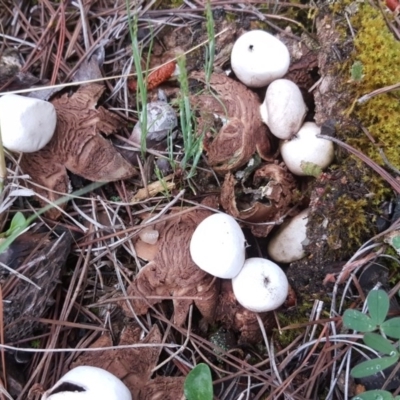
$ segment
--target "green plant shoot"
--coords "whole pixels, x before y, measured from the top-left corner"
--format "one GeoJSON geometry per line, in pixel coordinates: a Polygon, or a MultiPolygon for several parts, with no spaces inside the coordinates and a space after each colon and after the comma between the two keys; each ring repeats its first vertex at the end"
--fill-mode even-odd
{"type": "Polygon", "coordinates": [[[206,1],[206,18],[207,22],[206,23],[208,40],[208,44],[206,47],[206,54],[205,73],[207,89],[210,89],[210,83],[211,75],[213,71],[214,60],[215,56],[215,36],[214,21],[210,1],[206,1]]]}

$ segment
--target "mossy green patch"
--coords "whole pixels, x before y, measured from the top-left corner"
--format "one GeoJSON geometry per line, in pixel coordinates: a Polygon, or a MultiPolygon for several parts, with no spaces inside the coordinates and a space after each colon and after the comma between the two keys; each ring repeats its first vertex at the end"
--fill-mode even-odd
{"type": "MultiPolygon", "coordinates": [[[[354,80],[351,85],[355,99],[378,89],[400,82],[400,43],[390,30],[380,9],[376,8],[366,2],[359,5],[358,11],[352,16],[351,23],[355,30],[354,49],[349,64],[362,66],[362,75],[360,79],[354,80]]],[[[400,169],[400,91],[395,91],[381,94],[361,104],[357,104],[354,109],[354,114],[375,140],[375,145],[364,133],[355,138],[351,138],[348,143],[358,148],[376,162],[382,165],[383,161],[378,151],[377,146],[381,148],[391,164],[400,169]]],[[[392,13],[387,13],[386,18],[392,18],[392,13]]]]}
{"type": "MultiPolygon", "coordinates": [[[[381,149],[391,164],[399,170],[400,166],[400,90],[378,95],[363,103],[356,102],[359,98],[378,89],[400,82],[400,43],[390,29],[385,19],[393,19],[392,13],[383,11],[369,2],[342,1],[334,3],[333,10],[335,15],[336,27],[343,37],[343,45],[342,50],[352,44],[352,50],[344,52],[347,62],[332,63],[332,70],[337,78],[336,86],[350,95],[343,97],[347,104],[340,104],[343,114],[333,116],[342,122],[337,128],[338,137],[359,150],[380,165],[385,165],[380,153],[381,149]],[[345,12],[350,19],[344,17],[345,12]]],[[[346,259],[357,247],[377,233],[374,222],[382,202],[393,196],[393,191],[379,175],[354,156],[350,156],[342,150],[338,149],[337,166],[332,168],[333,172],[332,177],[323,187],[324,191],[319,200],[321,201],[320,214],[316,216],[315,225],[327,221],[327,242],[333,259],[346,259]]]]}

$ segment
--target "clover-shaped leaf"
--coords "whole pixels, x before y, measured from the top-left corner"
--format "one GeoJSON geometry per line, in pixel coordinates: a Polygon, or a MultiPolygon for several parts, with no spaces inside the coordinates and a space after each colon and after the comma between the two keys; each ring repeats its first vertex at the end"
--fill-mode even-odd
{"type": "Polygon", "coordinates": [[[396,339],[400,339],[400,317],[396,317],[386,321],[381,324],[381,330],[388,336],[396,339]]]}
{"type": "Polygon", "coordinates": [[[358,395],[352,398],[352,400],[378,400],[376,399],[383,400],[391,400],[395,399],[396,400],[400,399],[399,395],[398,397],[397,395],[394,399],[392,393],[384,390],[372,390],[365,392],[358,395]]]}
{"type": "Polygon", "coordinates": [[[367,302],[369,314],[374,324],[378,325],[382,324],[386,317],[389,309],[389,298],[387,294],[384,290],[372,290],[369,294],[367,298],[367,302]]]}
{"type": "Polygon", "coordinates": [[[371,348],[381,353],[388,355],[393,355],[397,353],[397,350],[393,344],[387,339],[376,333],[366,332],[363,338],[364,343],[371,348]]]}
{"type": "Polygon", "coordinates": [[[361,332],[370,332],[376,329],[377,327],[373,320],[369,316],[356,310],[350,309],[344,312],[343,319],[343,323],[345,327],[361,332]]]}
{"type": "Polygon", "coordinates": [[[389,357],[385,357],[368,360],[357,365],[351,370],[351,376],[354,378],[361,378],[373,375],[384,370],[385,369],[393,365],[397,362],[399,358],[399,354],[397,352],[396,355],[389,357]]]}

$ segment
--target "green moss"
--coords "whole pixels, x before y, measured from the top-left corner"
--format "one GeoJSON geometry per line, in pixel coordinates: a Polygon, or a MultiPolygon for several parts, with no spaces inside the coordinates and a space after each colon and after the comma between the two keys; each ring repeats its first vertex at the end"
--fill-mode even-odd
{"type": "MultiPolygon", "coordinates": [[[[362,4],[352,18],[351,22],[357,32],[354,42],[354,51],[349,62],[350,68],[355,62],[362,65],[362,78],[351,84],[356,99],[377,89],[400,82],[400,43],[389,29],[381,11],[367,3],[362,4]]],[[[400,140],[400,90],[376,96],[363,104],[355,105],[354,114],[373,137],[377,144],[375,146],[366,135],[362,134],[355,138],[350,139],[349,143],[360,149],[373,160],[382,165],[383,161],[376,147],[381,147],[391,164],[398,168],[400,167],[400,154],[399,150],[400,140]]],[[[391,19],[391,13],[386,16],[391,19]]]]}
{"type": "MultiPolygon", "coordinates": [[[[346,101],[340,107],[343,114],[334,116],[342,122],[338,129],[338,137],[359,150],[380,165],[385,165],[378,149],[382,149],[391,164],[400,169],[400,91],[379,95],[362,104],[355,102],[362,96],[380,88],[400,82],[400,44],[390,30],[380,9],[367,2],[346,1],[335,2],[333,9],[336,14],[337,28],[347,45],[351,39],[349,25],[344,16],[345,9],[351,12],[350,24],[354,33],[353,49],[348,53],[347,63],[332,64],[332,72],[338,77],[337,86],[340,92],[349,94],[340,98],[339,102],[346,101]],[[368,130],[375,143],[360,129],[360,125],[368,130]]],[[[315,224],[328,221],[327,229],[328,233],[327,241],[333,259],[342,259],[353,253],[354,249],[375,234],[374,220],[379,213],[379,206],[385,200],[393,196],[393,191],[379,175],[354,156],[348,156],[347,152],[339,150],[337,169],[333,168],[334,181],[330,181],[323,187],[324,191],[321,197],[321,213],[316,217],[315,224]]],[[[393,18],[392,13],[385,15],[389,20],[393,18]]]]}
{"type": "Polygon", "coordinates": [[[232,12],[227,12],[226,11],[225,16],[226,21],[232,23],[237,21],[238,19],[238,18],[237,14],[236,14],[232,12]]]}
{"type": "Polygon", "coordinates": [[[160,0],[156,3],[155,8],[158,9],[174,9],[179,7],[184,4],[184,1],[182,0],[167,0],[169,1],[164,0],[160,0]]]}

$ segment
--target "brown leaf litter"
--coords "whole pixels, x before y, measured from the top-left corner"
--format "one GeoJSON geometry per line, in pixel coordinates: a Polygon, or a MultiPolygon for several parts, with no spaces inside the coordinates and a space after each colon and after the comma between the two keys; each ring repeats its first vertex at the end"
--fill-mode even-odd
{"type": "MultiPolygon", "coordinates": [[[[144,347],[136,347],[117,349],[101,350],[93,352],[84,352],[70,365],[70,369],[83,365],[97,367],[104,369],[121,379],[131,392],[133,400],[152,400],[160,398],[167,400],[180,400],[183,395],[183,391],[184,377],[171,377],[157,376],[153,379],[151,379],[153,369],[157,364],[161,350],[162,337],[158,327],[154,325],[144,339],[140,341],[141,330],[138,326],[132,325],[127,325],[122,332],[119,341],[119,346],[139,344],[154,344],[154,346],[144,347]]],[[[109,333],[105,333],[89,347],[96,348],[109,347],[113,346],[113,342],[109,333]]]]}
{"type": "MultiPolygon", "coordinates": [[[[141,244],[142,255],[150,261],[136,276],[127,289],[128,296],[136,296],[130,301],[136,314],[142,315],[146,313],[151,305],[157,304],[166,298],[173,297],[174,313],[174,323],[179,326],[183,325],[188,314],[190,305],[194,303],[207,321],[213,321],[214,313],[218,296],[218,291],[215,278],[202,270],[192,261],[189,250],[190,241],[193,233],[199,223],[212,214],[211,212],[203,209],[197,209],[179,214],[175,217],[153,225],[152,229],[158,231],[159,235],[157,243],[152,245],[141,244]],[[151,296],[158,296],[152,299],[151,296]]],[[[132,314],[125,300],[121,305],[128,316],[132,314]]],[[[138,256],[141,257],[141,253],[137,247],[138,256]]]]}
{"type": "MultiPolygon", "coordinates": [[[[57,111],[57,125],[55,133],[51,141],[40,151],[23,155],[21,162],[21,167],[24,172],[29,174],[34,182],[48,189],[34,188],[38,193],[53,202],[62,196],[58,193],[69,193],[70,184],[67,170],[92,181],[107,182],[130,178],[137,174],[136,170],[120,155],[110,142],[100,135],[100,132],[108,135],[116,131],[123,121],[118,116],[101,107],[96,108],[96,104],[105,89],[100,83],[81,86],[73,95],[65,94],[51,101],[57,111]]],[[[54,208],[47,213],[52,218],[57,218],[60,214],[58,210],[54,208]]]]}
{"type": "MultiPolygon", "coordinates": [[[[191,96],[191,102],[193,109],[199,113],[198,124],[198,134],[205,134],[204,145],[207,154],[208,162],[216,172],[222,175],[239,168],[247,163],[254,153],[258,153],[262,159],[272,161],[272,137],[267,127],[262,121],[259,111],[260,103],[257,95],[241,83],[234,80],[223,74],[211,74],[210,85],[216,95],[210,93],[191,96]],[[222,126],[219,130],[218,125],[222,126]]],[[[189,78],[205,83],[205,75],[201,72],[193,72],[189,78]]]]}
{"type": "Polygon", "coordinates": [[[226,174],[221,190],[221,204],[227,213],[237,218],[250,222],[257,223],[269,222],[272,224],[264,225],[252,225],[251,230],[254,235],[258,237],[265,237],[274,227],[274,222],[278,222],[289,210],[291,206],[295,192],[296,184],[292,174],[287,169],[284,165],[272,164],[267,164],[256,169],[249,179],[238,179],[231,173],[226,174]]]}

